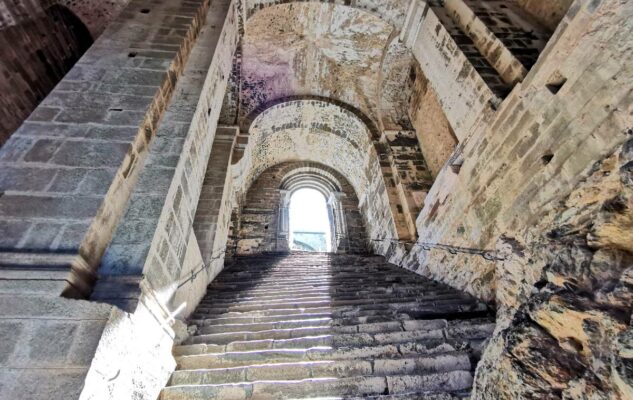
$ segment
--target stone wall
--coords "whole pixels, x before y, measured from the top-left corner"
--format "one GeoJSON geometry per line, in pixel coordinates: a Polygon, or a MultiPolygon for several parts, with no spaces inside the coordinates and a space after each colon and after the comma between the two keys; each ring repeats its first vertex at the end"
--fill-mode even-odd
{"type": "Polygon", "coordinates": [[[554,31],[567,12],[574,0],[558,0],[554,1],[548,0],[515,0],[519,5],[537,19],[540,23],[548,28],[552,31],[554,31]]]}
{"type": "MultiPolygon", "coordinates": [[[[405,26],[401,34],[401,38],[409,47],[434,91],[455,134],[460,141],[464,140],[468,135],[472,127],[477,123],[486,123],[493,113],[499,100],[455,41],[450,32],[444,24],[452,21],[447,14],[441,21],[427,2],[423,1],[414,1],[410,8],[405,26]]],[[[474,52],[478,53],[478,49],[473,45],[474,52]]],[[[433,8],[442,10],[439,6],[433,8]]],[[[466,35],[462,34],[465,38],[469,40],[466,35]]]]}
{"type": "Polygon", "coordinates": [[[49,0],[45,1],[29,0],[10,1],[2,0],[0,4],[0,147],[70,69],[73,65],[130,0],[114,0],[105,2],[96,0],[49,0]]]}
{"type": "MultiPolygon", "coordinates": [[[[21,255],[18,268],[36,275],[45,270],[48,277],[56,274],[60,282],[59,292],[74,296],[86,296],[95,277],[97,267],[115,226],[122,214],[151,141],[198,32],[206,11],[205,2],[199,1],[196,7],[187,1],[151,4],[138,0],[128,6],[0,150],[0,163],[3,173],[0,177],[0,232],[4,242],[2,248],[21,255]],[[62,264],[52,262],[62,252],[66,257],[62,264]]],[[[16,269],[15,264],[2,264],[0,271],[16,269]]]]}
{"type": "Polygon", "coordinates": [[[422,154],[433,178],[437,176],[439,172],[450,157],[457,145],[457,140],[434,91],[417,63],[412,70],[414,77],[414,87],[408,110],[411,122],[419,142],[422,154]]]}
{"type": "MultiPolygon", "coordinates": [[[[579,182],[583,174],[625,140],[624,132],[629,124],[627,113],[627,90],[618,82],[626,82],[630,73],[624,66],[625,54],[616,49],[618,40],[624,42],[625,29],[618,27],[620,21],[613,22],[615,8],[622,16],[627,15],[629,9],[614,2],[602,3],[598,8],[579,2],[565,20],[566,29],[560,29],[544,51],[544,55],[522,84],[502,104],[490,125],[473,125],[472,137],[460,147],[458,156],[464,161],[460,171],[444,166],[429,194],[417,221],[420,240],[478,249],[494,249],[498,237],[532,225],[555,204],[563,199],[579,182]],[[591,52],[597,56],[587,59],[586,54],[591,52]]],[[[416,250],[423,273],[469,291],[484,299],[495,300],[495,264],[478,257],[451,254],[438,250],[424,251],[416,250]]]]}
{"type": "MultiPolygon", "coordinates": [[[[189,216],[189,233],[209,155],[189,151],[193,147],[202,152],[201,140],[210,149],[236,37],[236,10],[227,2],[181,2],[132,1],[0,151],[2,165],[0,207],[2,302],[16,297],[16,306],[1,307],[3,319],[27,326],[42,337],[23,335],[24,341],[13,349],[22,362],[9,358],[0,379],[13,394],[28,387],[26,397],[36,399],[65,398],[100,399],[155,399],[175,365],[171,352],[175,335],[172,309],[182,311],[182,305],[170,303],[179,285],[181,263],[195,263],[195,256],[169,264],[169,284],[164,288],[160,280],[164,271],[154,267],[144,271],[148,281],[142,282],[130,273],[122,280],[125,293],[135,292],[134,309],[123,310],[97,302],[69,301],[58,295],[86,296],[91,291],[97,266],[132,193],[140,192],[149,203],[128,203],[138,215],[152,216],[150,204],[157,206],[160,218],[163,205],[179,210],[174,194],[180,190],[182,203],[188,210],[177,216],[189,216]],[[148,192],[166,197],[171,181],[162,179],[175,170],[190,172],[195,167],[197,179],[177,180],[169,201],[152,202],[148,192]],[[56,341],[48,336],[46,330],[64,335],[64,345],[48,346],[56,341]],[[34,303],[32,309],[20,305],[34,303]],[[50,340],[44,347],[39,340],[50,340]],[[212,111],[208,104],[218,104],[212,111]]],[[[133,249],[139,240],[149,247],[154,232],[132,217],[117,231],[133,249]]],[[[127,264],[133,272],[140,266],[127,264]]],[[[116,290],[110,294],[119,300],[116,290]]]]}
{"type": "MultiPolygon", "coordinates": [[[[633,4],[616,0],[599,2],[578,1],[573,4],[531,72],[500,105],[489,124],[474,123],[453,157],[462,161],[459,169],[443,166],[418,218],[419,242],[401,264],[420,273],[468,291],[498,305],[497,331],[478,371],[474,399],[514,399],[518,398],[623,399],[631,396],[630,353],[631,294],[630,281],[631,258],[630,237],[631,224],[630,145],[633,116],[631,86],[633,71],[630,66],[633,4]],[[424,243],[451,245],[467,250],[496,250],[501,261],[430,246],[424,243]]],[[[448,98],[439,91],[438,99],[448,98]]]]}
{"type": "Polygon", "coordinates": [[[332,169],[319,164],[302,162],[285,162],[269,168],[261,174],[249,189],[239,206],[239,211],[235,212],[232,222],[233,231],[227,249],[232,254],[247,254],[267,252],[275,252],[280,247],[277,241],[278,228],[281,198],[280,191],[284,177],[293,170],[308,167],[320,169],[333,176],[340,183],[341,201],[346,228],[347,242],[341,251],[353,253],[366,253],[368,246],[365,224],[359,210],[358,199],[354,190],[345,177],[332,169]]]}
{"type": "MultiPolygon", "coordinates": [[[[44,9],[28,10],[29,16],[15,24],[3,15],[0,25],[0,147],[5,142],[37,105],[61,79],[92,43],[92,37],[84,24],[65,7],[54,6],[44,9]]],[[[0,4],[0,9],[7,8],[8,4],[0,4]]],[[[11,7],[19,7],[12,4],[11,7]]]]}

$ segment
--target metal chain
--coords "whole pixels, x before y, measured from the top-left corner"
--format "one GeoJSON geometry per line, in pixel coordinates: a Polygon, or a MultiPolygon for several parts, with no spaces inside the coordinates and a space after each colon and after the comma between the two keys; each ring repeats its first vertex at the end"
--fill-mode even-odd
{"type": "Polygon", "coordinates": [[[212,263],[212,261],[225,258],[224,255],[228,247],[225,247],[213,253],[206,266],[204,262],[201,262],[198,270],[194,272],[192,269],[191,275],[185,280],[179,284],[177,288],[179,289],[183,286],[189,282],[193,282],[201,272],[209,269],[212,263]],[[221,256],[218,254],[222,254],[221,256]]]}
{"type": "Polygon", "coordinates": [[[439,249],[447,252],[451,254],[457,254],[459,253],[464,254],[477,255],[489,261],[502,261],[507,259],[494,250],[489,250],[455,246],[440,243],[420,242],[416,242],[394,239],[372,239],[372,241],[381,242],[385,241],[402,243],[411,245],[413,247],[419,247],[426,251],[433,249],[439,249]]]}

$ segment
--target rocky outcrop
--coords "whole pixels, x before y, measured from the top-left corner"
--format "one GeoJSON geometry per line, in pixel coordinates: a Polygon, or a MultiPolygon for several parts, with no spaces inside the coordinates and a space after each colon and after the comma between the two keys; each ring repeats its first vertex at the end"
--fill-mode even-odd
{"type": "Polygon", "coordinates": [[[474,399],[630,399],[633,394],[633,329],[630,324],[633,307],[633,173],[633,140],[629,140],[619,151],[595,165],[587,178],[558,206],[538,224],[529,228],[520,239],[503,238],[499,246],[512,256],[497,269],[499,310],[497,331],[477,372],[474,399]]]}

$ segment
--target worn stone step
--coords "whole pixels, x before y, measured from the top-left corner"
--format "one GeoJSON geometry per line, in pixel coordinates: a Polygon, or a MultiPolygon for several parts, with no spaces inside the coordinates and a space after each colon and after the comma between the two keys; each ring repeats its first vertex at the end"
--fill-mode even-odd
{"type": "Polygon", "coordinates": [[[442,326],[440,320],[411,320],[409,321],[396,321],[332,327],[328,326],[306,326],[299,328],[271,329],[270,330],[209,333],[199,332],[185,340],[187,344],[205,343],[222,344],[227,344],[238,341],[291,339],[310,336],[327,335],[334,336],[342,334],[367,333],[376,335],[386,333],[410,331],[408,332],[435,330],[441,329],[445,331],[442,335],[447,337],[460,338],[465,337],[478,339],[488,337],[494,328],[494,323],[484,323],[471,326],[442,326]]]}
{"type": "Polygon", "coordinates": [[[244,296],[249,297],[253,296],[280,295],[312,293],[320,293],[333,295],[349,293],[360,293],[358,292],[378,293],[396,291],[407,291],[429,293],[452,293],[464,295],[452,289],[441,286],[426,286],[407,284],[390,283],[377,286],[366,286],[361,288],[345,285],[331,285],[327,284],[317,285],[309,285],[305,287],[301,287],[295,286],[291,288],[286,287],[282,288],[267,289],[255,287],[247,289],[234,287],[220,288],[211,288],[207,295],[209,297],[213,297],[217,296],[222,297],[244,296]]]}
{"type": "Polygon", "coordinates": [[[451,297],[462,298],[466,300],[472,300],[469,295],[462,294],[449,290],[425,290],[403,289],[395,287],[396,288],[384,288],[381,290],[369,290],[361,291],[355,290],[334,292],[329,290],[321,290],[291,291],[263,293],[229,292],[221,295],[217,293],[209,294],[201,300],[205,302],[235,302],[259,300],[263,301],[278,300],[292,298],[297,298],[301,299],[310,298],[330,298],[343,299],[355,297],[356,298],[364,298],[378,296],[396,296],[405,297],[409,296],[424,297],[451,297]]]}
{"type": "Polygon", "coordinates": [[[433,301],[434,300],[453,300],[458,299],[464,301],[470,301],[469,297],[452,292],[440,293],[427,293],[421,292],[417,293],[405,292],[392,292],[390,293],[366,293],[358,294],[354,293],[341,295],[323,294],[312,295],[296,294],[279,295],[267,297],[252,296],[247,298],[225,298],[214,296],[210,296],[206,297],[201,301],[200,306],[225,306],[230,304],[239,305],[246,305],[260,303],[272,304],[279,303],[292,303],[308,301],[343,301],[378,300],[389,301],[389,299],[412,299],[433,301]]]}
{"type": "Polygon", "coordinates": [[[407,342],[401,344],[375,345],[360,347],[345,347],[335,348],[327,346],[321,346],[306,348],[294,348],[227,352],[223,353],[207,353],[178,356],[176,358],[179,369],[198,369],[227,368],[266,364],[296,362],[346,360],[358,359],[397,358],[407,355],[418,357],[424,356],[428,357],[432,354],[455,354],[452,345],[445,346],[439,345],[429,348],[414,342],[407,342]]]}
{"type": "MultiPolygon", "coordinates": [[[[203,343],[226,344],[238,341],[265,340],[279,340],[295,338],[319,336],[327,335],[333,337],[340,335],[354,334],[358,333],[375,334],[395,332],[424,332],[442,330],[447,329],[449,326],[445,320],[414,320],[410,321],[392,321],[377,323],[345,326],[341,327],[308,327],[284,329],[273,329],[264,331],[246,332],[232,332],[210,333],[198,332],[186,340],[190,344],[203,343]]],[[[439,333],[440,337],[444,337],[444,333],[439,333]]],[[[473,333],[470,330],[465,333],[473,333]]]]}
{"type": "Polygon", "coordinates": [[[359,396],[406,393],[416,391],[435,392],[442,391],[447,392],[467,389],[472,386],[472,377],[469,371],[452,371],[450,372],[426,375],[374,377],[330,378],[318,378],[299,380],[259,381],[251,383],[171,386],[164,389],[161,395],[161,400],[180,400],[185,399],[192,400],[213,399],[234,400],[251,399],[255,400],[274,399],[293,399],[314,397],[315,392],[322,396],[359,396]]]}
{"type": "Polygon", "coordinates": [[[439,322],[432,320],[395,319],[387,317],[376,317],[367,318],[359,318],[353,317],[341,319],[337,318],[325,317],[302,319],[287,319],[274,322],[241,323],[231,324],[219,324],[198,326],[196,334],[199,335],[220,333],[243,332],[255,332],[299,328],[332,327],[332,333],[363,332],[379,332],[397,330],[417,330],[429,326],[435,327],[439,325],[446,326],[446,321],[439,322]]]}
{"type": "MultiPolygon", "coordinates": [[[[467,308],[474,305],[470,302],[460,298],[438,299],[429,299],[423,298],[419,299],[415,297],[400,298],[394,297],[393,299],[385,298],[369,299],[347,300],[341,300],[295,301],[255,303],[240,304],[240,303],[230,304],[232,303],[201,304],[196,311],[199,314],[205,312],[209,314],[225,313],[235,311],[267,311],[275,309],[306,309],[327,307],[331,308],[335,308],[352,306],[361,308],[366,307],[371,307],[377,305],[386,305],[391,309],[417,308],[427,310],[440,309],[446,306],[446,312],[450,312],[451,307],[462,305],[467,308]]],[[[482,309],[487,309],[482,304],[482,309]]]]}
{"type": "Polygon", "coordinates": [[[356,376],[377,376],[423,374],[470,369],[470,361],[468,355],[463,353],[447,353],[430,355],[423,357],[406,357],[395,359],[316,361],[269,364],[230,368],[183,370],[176,371],[171,378],[170,385],[191,385],[248,382],[264,380],[286,379],[297,380],[328,377],[345,378],[356,376]]]}
{"type": "MultiPolygon", "coordinates": [[[[190,325],[203,326],[225,324],[258,323],[263,322],[282,322],[288,320],[294,320],[320,318],[337,318],[333,313],[325,311],[326,312],[304,313],[299,313],[263,316],[239,316],[210,318],[198,317],[195,313],[188,321],[190,325]]],[[[366,310],[356,315],[345,318],[340,321],[357,321],[355,324],[384,321],[389,319],[408,320],[413,319],[408,314],[400,312],[386,312],[383,310],[366,310]]]]}

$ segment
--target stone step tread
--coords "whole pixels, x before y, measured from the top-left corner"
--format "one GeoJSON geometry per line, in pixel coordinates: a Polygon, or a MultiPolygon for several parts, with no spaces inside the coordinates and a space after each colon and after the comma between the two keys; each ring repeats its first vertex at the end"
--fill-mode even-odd
{"type": "Polygon", "coordinates": [[[315,347],[331,347],[335,349],[347,349],[378,345],[395,345],[400,346],[400,351],[407,351],[411,348],[417,352],[452,351],[456,349],[472,348],[476,351],[489,335],[479,331],[475,335],[448,333],[444,330],[436,329],[437,330],[402,332],[395,332],[375,334],[363,333],[354,334],[332,335],[327,334],[286,339],[270,339],[235,341],[225,344],[208,343],[201,341],[197,343],[175,346],[173,350],[174,356],[194,355],[231,352],[282,349],[307,349],[315,347]]]}
{"type": "Polygon", "coordinates": [[[327,298],[310,300],[298,299],[292,299],[280,301],[251,301],[227,303],[215,302],[202,302],[197,309],[203,310],[230,309],[251,309],[256,310],[260,309],[281,308],[301,308],[325,306],[335,307],[338,306],[358,306],[380,304],[391,304],[412,303],[429,305],[444,304],[449,305],[454,304],[473,305],[473,303],[462,298],[455,297],[443,298],[397,297],[378,297],[374,298],[344,299],[340,300],[327,298]]]}
{"type": "Polygon", "coordinates": [[[325,378],[316,378],[301,380],[291,380],[261,381],[231,384],[185,385],[166,387],[161,394],[160,400],[203,399],[244,400],[309,398],[314,397],[314,393],[318,393],[322,396],[359,396],[406,393],[415,391],[436,392],[446,392],[466,390],[472,386],[472,374],[468,371],[450,371],[452,372],[424,375],[405,375],[381,377],[325,378]]]}
{"type": "Polygon", "coordinates": [[[330,288],[304,290],[300,291],[294,290],[286,290],[282,291],[278,290],[267,292],[256,292],[244,291],[236,292],[232,290],[224,292],[214,290],[205,296],[203,300],[232,300],[230,301],[249,299],[264,299],[287,298],[288,296],[303,297],[321,297],[325,296],[329,297],[358,296],[384,295],[389,294],[393,295],[404,294],[414,294],[424,296],[444,296],[451,295],[469,297],[468,295],[451,290],[436,289],[430,290],[412,287],[402,288],[396,286],[394,287],[384,287],[361,290],[357,288],[346,288],[347,290],[341,290],[337,291],[330,288]]]}
{"type": "Polygon", "coordinates": [[[255,311],[270,312],[271,310],[306,309],[320,309],[327,308],[333,311],[339,310],[345,308],[350,309],[353,307],[360,309],[370,309],[380,307],[393,310],[402,309],[408,309],[420,311],[425,311],[431,314],[449,313],[458,307],[458,311],[487,311],[487,306],[481,303],[466,301],[461,299],[441,300],[418,300],[414,298],[408,299],[395,299],[391,302],[386,299],[351,301],[353,300],[339,301],[312,301],[289,303],[291,302],[277,303],[254,304],[238,305],[240,304],[226,306],[218,305],[202,305],[197,308],[196,314],[223,314],[236,311],[255,311]]]}
{"type": "MultiPolygon", "coordinates": [[[[289,348],[241,351],[218,353],[207,353],[177,356],[176,361],[179,369],[204,369],[240,367],[254,365],[308,361],[321,361],[350,360],[357,359],[370,360],[376,358],[389,358],[396,359],[404,356],[419,357],[435,354],[455,354],[456,350],[453,346],[440,344],[435,347],[427,347],[424,345],[410,342],[401,344],[372,345],[363,347],[335,348],[327,346],[318,346],[307,348],[289,348]]],[[[468,351],[460,351],[465,355],[468,351]]]]}
{"type": "Polygon", "coordinates": [[[380,331],[384,328],[391,330],[398,327],[402,330],[419,330],[430,326],[436,330],[438,326],[444,328],[448,326],[445,320],[419,320],[411,319],[405,320],[381,317],[373,317],[379,321],[358,321],[354,318],[344,318],[318,317],[320,318],[300,319],[289,319],[273,322],[242,323],[232,324],[223,324],[198,326],[196,334],[206,334],[236,332],[257,332],[269,330],[282,329],[321,327],[332,327],[335,332],[337,328],[341,328],[340,332],[344,333],[357,332],[375,332],[380,331]]]}
{"type": "Polygon", "coordinates": [[[290,320],[301,320],[326,317],[336,319],[352,321],[358,321],[356,324],[371,322],[380,322],[372,319],[382,319],[386,318],[402,320],[409,320],[413,319],[410,315],[402,312],[384,312],[383,310],[375,311],[368,310],[355,316],[341,318],[332,313],[327,311],[311,313],[299,313],[262,316],[242,316],[210,318],[199,318],[194,314],[188,321],[189,325],[203,326],[210,325],[231,324],[254,323],[277,322],[284,322],[290,320]]]}
{"type": "MultiPolygon", "coordinates": [[[[186,344],[204,343],[227,344],[237,341],[243,341],[273,339],[288,339],[319,335],[354,334],[358,333],[377,334],[412,331],[421,331],[426,332],[428,328],[424,324],[424,320],[400,321],[381,323],[353,325],[333,327],[329,326],[306,326],[294,328],[285,328],[256,331],[245,331],[210,333],[197,333],[186,340],[186,344]]],[[[478,338],[482,335],[490,335],[495,327],[493,323],[476,326],[470,326],[439,328],[434,329],[442,331],[442,335],[455,336],[466,335],[478,338]]]]}
{"type": "Polygon", "coordinates": [[[388,292],[372,292],[358,293],[338,294],[326,293],[312,294],[290,293],[265,296],[232,297],[206,296],[202,299],[200,304],[204,305],[213,304],[247,304],[253,302],[288,302],[318,300],[331,300],[340,301],[353,300],[386,299],[413,298],[433,300],[436,299],[459,299],[465,301],[472,301],[471,297],[455,292],[432,293],[421,291],[416,292],[410,291],[392,291],[388,292]]]}
{"type": "Polygon", "coordinates": [[[406,357],[394,359],[384,359],[380,358],[371,360],[340,360],[306,361],[246,366],[242,367],[207,369],[179,370],[172,375],[170,385],[191,385],[247,382],[282,379],[287,380],[299,380],[313,378],[325,378],[329,377],[342,378],[357,376],[378,376],[424,374],[462,370],[469,370],[471,366],[468,355],[464,353],[445,353],[428,355],[423,357],[406,357]]]}

